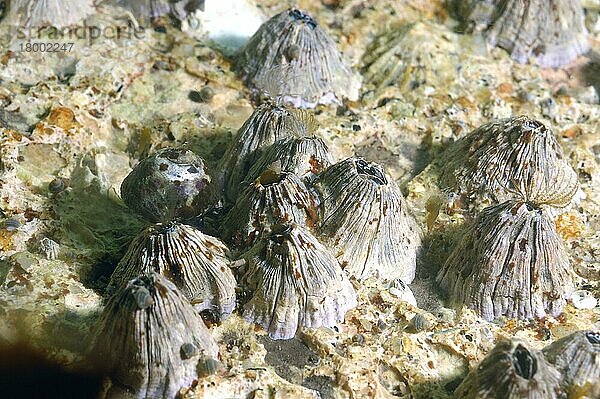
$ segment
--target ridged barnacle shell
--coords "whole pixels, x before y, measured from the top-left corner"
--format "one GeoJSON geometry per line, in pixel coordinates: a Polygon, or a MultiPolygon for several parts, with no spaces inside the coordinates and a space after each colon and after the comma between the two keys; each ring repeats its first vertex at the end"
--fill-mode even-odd
{"type": "Polygon", "coordinates": [[[459,399],[559,399],[563,397],[559,385],[561,377],[559,372],[545,360],[541,352],[529,347],[521,340],[516,339],[501,341],[495,346],[475,369],[471,370],[465,379],[454,392],[454,398],[459,399]]]}
{"type": "Polygon", "coordinates": [[[84,19],[95,12],[94,0],[9,0],[7,14],[4,21],[10,25],[28,28],[38,28],[50,26],[58,28],[62,28],[81,24],[84,19]]]}
{"type": "Polygon", "coordinates": [[[437,278],[442,288],[448,291],[451,301],[458,305],[465,305],[475,310],[481,318],[491,320],[500,316],[522,319],[551,315],[556,316],[561,313],[568,297],[573,290],[572,271],[568,255],[558,234],[553,220],[545,210],[530,203],[508,201],[501,204],[483,209],[468,229],[443,266],[437,278]]]}
{"type": "Polygon", "coordinates": [[[263,231],[278,223],[291,222],[301,226],[313,228],[316,222],[316,202],[315,198],[300,178],[293,173],[282,171],[280,165],[276,163],[263,172],[254,182],[241,193],[234,206],[229,212],[223,222],[222,237],[238,246],[244,247],[253,244],[263,231]]]}
{"type": "Polygon", "coordinates": [[[156,272],[166,277],[175,284],[198,311],[209,309],[217,311],[221,315],[230,314],[235,306],[235,293],[236,281],[229,266],[228,249],[219,239],[205,234],[193,227],[176,222],[171,222],[164,224],[156,224],[148,227],[134,239],[113,273],[108,288],[116,289],[138,275],[150,272],[156,272]]]}
{"type": "Polygon", "coordinates": [[[296,9],[289,9],[273,17],[263,24],[236,56],[236,68],[248,85],[262,89],[265,85],[278,88],[269,90],[272,97],[281,97],[301,107],[314,107],[317,103],[325,104],[345,98],[356,101],[360,85],[360,77],[352,72],[351,68],[345,63],[335,43],[314,19],[304,12],[296,9]]]}
{"type": "Polygon", "coordinates": [[[565,158],[562,150],[551,130],[538,121],[525,116],[521,116],[499,120],[484,124],[453,144],[445,153],[440,179],[441,184],[455,191],[469,196],[478,195],[483,198],[489,198],[496,203],[511,199],[517,199],[560,207],[568,205],[579,188],[577,175],[565,158]]]}
{"type": "Polygon", "coordinates": [[[390,280],[399,278],[409,284],[415,276],[416,256],[421,243],[420,232],[415,220],[408,212],[406,203],[399,188],[393,180],[387,176],[381,166],[358,157],[352,157],[335,164],[323,172],[315,182],[315,186],[321,197],[321,211],[319,233],[336,251],[338,259],[347,273],[361,280],[373,275],[390,280]]]}
{"type": "Polygon", "coordinates": [[[487,0],[483,1],[463,0],[452,0],[450,4],[451,9],[463,25],[463,29],[470,30],[474,29],[483,30],[489,44],[506,49],[514,60],[520,63],[526,63],[532,56],[540,67],[560,67],[566,65],[578,56],[588,51],[589,47],[585,25],[584,10],[579,0],[487,0]]]}
{"type": "Polygon", "coordinates": [[[92,342],[90,353],[91,359],[97,367],[104,368],[111,378],[112,385],[106,397],[114,398],[174,398],[180,388],[188,386],[198,377],[197,364],[203,356],[218,357],[218,347],[201,318],[175,286],[161,275],[150,273],[135,278],[122,287],[108,302],[99,320],[92,342]]]}
{"type": "Polygon", "coordinates": [[[567,391],[571,396],[579,398],[600,398],[600,331],[578,331],[554,342],[543,351],[547,360],[557,368],[563,374],[563,383],[567,391]]]}
{"type": "Polygon", "coordinates": [[[124,180],[121,186],[121,195],[126,205],[131,209],[152,222],[165,222],[175,219],[186,219],[198,216],[214,205],[217,199],[216,192],[212,178],[208,175],[204,160],[190,150],[183,148],[165,148],[157,151],[139,162],[124,180]]]}
{"type": "Polygon", "coordinates": [[[346,312],[357,305],[356,293],[348,279],[331,253],[305,229],[292,223],[273,226],[271,232],[265,232],[260,239],[243,257],[248,263],[248,270],[244,278],[248,287],[252,292],[252,298],[245,304],[243,316],[248,321],[261,325],[273,339],[288,339],[293,337],[299,327],[315,328],[324,326],[331,327],[343,320],[346,312]]]}
{"type": "Polygon", "coordinates": [[[193,0],[176,1],[168,0],[112,0],[111,2],[124,8],[130,11],[140,24],[144,25],[148,25],[153,19],[168,16],[172,16],[180,20],[184,19],[190,13],[196,10],[200,2],[193,0]]]}

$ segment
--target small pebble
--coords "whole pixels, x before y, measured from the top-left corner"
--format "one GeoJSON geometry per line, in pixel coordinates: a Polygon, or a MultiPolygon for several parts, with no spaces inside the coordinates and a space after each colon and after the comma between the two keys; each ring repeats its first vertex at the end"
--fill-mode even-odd
{"type": "Polygon", "coordinates": [[[571,296],[571,301],[574,307],[578,309],[592,309],[596,307],[598,303],[597,299],[588,291],[584,290],[576,290],[571,296]]]}
{"type": "Polygon", "coordinates": [[[4,226],[5,230],[10,231],[10,232],[18,230],[21,226],[21,224],[18,219],[14,218],[9,218],[4,222],[4,226]]]}
{"type": "Polygon", "coordinates": [[[409,326],[412,331],[419,332],[427,330],[431,327],[431,323],[426,319],[424,315],[417,313],[410,321],[410,322],[409,326]]]}
{"type": "Polygon", "coordinates": [[[63,191],[68,187],[69,183],[68,179],[60,178],[62,177],[57,177],[52,180],[49,184],[48,188],[50,192],[55,194],[63,191]]]}
{"type": "Polygon", "coordinates": [[[189,359],[198,354],[198,350],[194,344],[190,343],[185,343],[181,346],[180,353],[181,357],[184,361],[185,360],[189,359]]]}
{"type": "Polygon", "coordinates": [[[210,101],[214,96],[214,92],[210,87],[206,86],[199,91],[190,91],[188,97],[191,101],[198,102],[203,102],[205,103],[210,101]]]}
{"type": "Polygon", "coordinates": [[[199,376],[205,377],[216,373],[224,368],[224,365],[219,361],[210,357],[204,356],[198,363],[199,376]]]}

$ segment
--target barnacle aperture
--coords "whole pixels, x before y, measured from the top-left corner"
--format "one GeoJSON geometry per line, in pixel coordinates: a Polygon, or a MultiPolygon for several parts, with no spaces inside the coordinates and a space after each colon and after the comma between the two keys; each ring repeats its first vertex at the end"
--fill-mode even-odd
{"type": "Polygon", "coordinates": [[[320,197],[320,221],[319,232],[326,242],[335,248],[337,256],[345,271],[359,279],[363,279],[373,275],[389,280],[400,278],[406,283],[411,283],[415,275],[416,257],[421,244],[420,230],[415,220],[408,212],[406,203],[399,188],[393,180],[387,176],[379,164],[369,162],[359,157],[353,157],[334,164],[323,172],[314,183],[320,197]]]}
{"type": "Polygon", "coordinates": [[[443,289],[448,292],[451,302],[459,306],[464,305],[475,310],[480,317],[489,320],[502,316],[510,318],[526,319],[535,317],[556,316],[562,312],[567,299],[574,288],[573,279],[573,271],[567,254],[553,220],[544,209],[529,203],[508,201],[501,204],[483,209],[465,233],[439,272],[437,279],[443,289]]]}
{"type": "Polygon", "coordinates": [[[172,283],[160,275],[153,273],[148,273],[131,280],[116,293],[108,302],[98,322],[90,350],[91,359],[97,367],[105,369],[113,382],[106,397],[161,398],[174,398],[180,388],[188,386],[198,377],[197,365],[202,356],[218,357],[218,347],[201,318],[186,299],[172,283]]]}
{"type": "Polygon", "coordinates": [[[344,320],[345,313],[357,305],[356,292],[332,254],[305,229],[292,223],[272,226],[271,232],[263,234],[260,240],[242,257],[248,261],[248,270],[244,279],[253,296],[244,307],[244,318],[263,327],[272,339],[288,339],[293,337],[299,327],[315,328],[325,326],[331,327],[344,320]]]}
{"type": "Polygon", "coordinates": [[[134,211],[152,222],[166,222],[176,219],[189,219],[200,215],[216,203],[217,199],[216,190],[213,182],[207,171],[204,160],[190,150],[182,148],[165,148],[157,151],[139,162],[124,180],[121,186],[121,195],[126,205],[134,211]]]}
{"type": "Polygon", "coordinates": [[[171,222],[164,224],[157,224],[149,226],[134,239],[113,273],[109,285],[115,290],[137,275],[150,272],[156,272],[166,277],[175,284],[198,311],[208,309],[216,311],[222,316],[231,313],[235,305],[235,293],[236,281],[229,266],[228,249],[219,239],[205,234],[193,227],[176,222],[171,222]]]}

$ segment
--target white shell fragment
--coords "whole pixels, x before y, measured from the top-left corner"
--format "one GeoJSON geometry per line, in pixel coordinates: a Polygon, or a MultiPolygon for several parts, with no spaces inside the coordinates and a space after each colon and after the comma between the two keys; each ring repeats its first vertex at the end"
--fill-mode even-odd
{"type": "Polygon", "coordinates": [[[471,370],[465,379],[454,392],[454,398],[459,399],[562,399],[562,391],[559,385],[561,378],[560,373],[545,360],[541,352],[529,347],[521,340],[515,339],[510,341],[501,341],[495,346],[475,369],[471,370]]]}
{"type": "Polygon", "coordinates": [[[345,271],[358,279],[364,279],[372,275],[388,280],[399,278],[408,284],[414,279],[417,253],[421,244],[420,230],[413,217],[409,214],[406,203],[398,186],[384,171],[380,165],[369,162],[359,157],[353,157],[334,164],[320,175],[315,182],[315,186],[321,198],[321,222],[318,230],[323,239],[336,250],[336,255],[345,271]]]}
{"type": "Polygon", "coordinates": [[[450,255],[438,275],[437,279],[443,289],[447,291],[451,301],[458,306],[464,305],[476,311],[479,316],[489,321],[501,316],[520,319],[559,315],[574,288],[572,277],[573,273],[568,256],[552,219],[545,210],[528,203],[508,201],[499,205],[486,208],[479,214],[450,255]]]}
{"type": "Polygon", "coordinates": [[[124,256],[111,276],[109,287],[117,289],[132,278],[143,273],[156,272],[166,277],[175,284],[198,311],[208,309],[216,311],[223,316],[231,313],[235,305],[235,293],[236,281],[229,266],[228,249],[220,240],[205,234],[193,227],[175,222],[164,224],[156,224],[147,228],[133,240],[124,256]]]}
{"type": "Polygon", "coordinates": [[[483,30],[489,44],[506,49],[514,60],[520,63],[526,63],[532,57],[540,67],[562,67],[589,50],[589,46],[583,8],[579,0],[487,0],[483,1],[463,0],[452,0],[451,6],[463,24],[463,30],[483,30]]]}
{"type": "Polygon", "coordinates": [[[591,292],[584,290],[577,290],[572,293],[570,300],[574,307],[578,309],[592,309],[596,307],[598,303],[598,301],[591,292]]]}
{"type": "Polygon", "coordinates": [[[283,98],[299,107],[310,108],[319,104],[340,103],[343,98],[357,100],[360,86],[360,77],[352,71],[343,59],[335,43],[314,19],[304,12],[296,9],[289,9],[273,17],[263,24],[236,56],[236,69],[250,87],[261,89],[269,87],[271,96],[283,98]]]}
{"type": "Polygon", "coordinates": [[[577,392],[578,398],[596,398],[600,397],[600,331],[579,331],[562,338],[545,348],[543,352],[547,360],[552,364],[562,373],[563,379],[563,384],[566,391],[571,392],[577,392]]]}
{"type": "Polygon", "coordinates": [[[198,377],[197,364],[203,356],[218,357],[218,346],[211,336],[203,321],[186,299],[172,283],[158,274],[150,273],[133,279],[124,286],[109,300],[99,320],[93,339],[90,353],[91,359],[99,369],[106,369],[110,376],[112,384],[106,396],[110,398],[174,398],[180,388],[189,386],[198,377]]]}
{"type": "Polygon", "coordinates": [[[244,278],[248,287],[252,292],[252,297],[244,307],[244,318],[263,327],[273,339],[292,339],[300,327],[316,328],[321,327],[331,327],[344,320],[345,313],[357,305],[356,294],[352,285],[331,253],[307,231],[301,227],[291,224],[275,225],[269,235],[265,234],[243,257],[248,261],[248,270],[244,278]]]}
{"type": "Polygon", "coordinates": [[[489,198],[496,203],[511,199],[518,199],[560,207],[568,205],[579,188],[577,175],[564,156],[563,152],[552,131],[540,122],[525,116],[519,116],[484,124],[453,144],[446,153],[440,179],[442,184],[459,193],[463,193],[469,196],[478,195],[483,198],[489,198]]]}
{"type": "Polygon", "coordinates": [[[416,307],[417,303],[414,295],[412,291],[409,286],[402,281],[402,280],[398,278],[389,282],[389,286],[388,287],[389,293],[402,300],[416,307]]]}
{"type": "Polygon", "coordinates": [[[4,19],[4,23],[25,28],[40,28],[49,26],[51,27],[62,28],[82,24],[84,19],[95,12],[94,0],[10,0],[6,17],[4,19]]]}

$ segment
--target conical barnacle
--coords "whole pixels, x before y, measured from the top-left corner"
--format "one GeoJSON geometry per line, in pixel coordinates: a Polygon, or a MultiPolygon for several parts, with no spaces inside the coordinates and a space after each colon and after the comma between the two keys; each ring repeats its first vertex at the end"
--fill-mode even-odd
{"type": "Polygon", "coordinates": [[[448,291],[451,301],[459,305],[463,304],[473,309],[487,321],[500,316],[523,319],[549,315],[556,316],[561,313],[568,297],[573,290],[572,271],[568,256],[552,219],[545,210],[530,203],[508,201],[501,204],[484,209],[466,232],[441,269],[437,278],[443,288],[448,291]]]}
{"type": "Polygon", "coordinates": [[[407,209],[406,203],[399,188],[392,179],[387,176],[380,165],[368,162],[361,157],[352,157],[333,165],[322,173],[315,182],[315,186],[321,197],[321,220],[319,231],[326,241],[336,249],[338,259],[347,273],[359,279],[363,279],[373,275],[390,280],[398,278],[409,284],[415,276],[416,256],[421,243],[419,228],[407,209]]]}
{"type": "Polygon", "coordinates": [[[520,63],[526,63],[532,56],[538,65],[545,67],[560,67],[566,65],[578,56],[588,51],[589,46],[583,8],[579,0],[487,0],[483,1],[463,0],[453,0],[450,5],[451,9],[462,22],[464,28],[471,29],[475,28],[483,30],[489,44],[506,49],[514,60],[520,63]]]}
{"type": "Polygon", "coordinates": [[[244,318],[249,321],[261,325],[273,339],[288,339],[293,337],[299,327],[317,328],[323,326],[334,326],[338,321],[343,321],[345,313],[357,304],[356,294],[350,282],[331,253],[304,228],[291,224],[274,225],[270,233],[265,233],[257,243],[243,256],[248,261],[248,271],[244,278],[253,296],[244,307],[244,318]]]}
{"type": "Polygon", "coordinates": [[[198,311],[208,309],[214,310],[223,315],[231,313],[235,305],[235,293],[236,281],[229,267],[228,249],[221,241],[190,226],[175,222],[171,222],[164,224],[157,224],[148,227],[133,240],[124,256],[111,276],[109,287],[116,289],[137,275],[150,272],[156,272],[168,278],[177,286],[198,311]]]}
{"type": "Polygon", "coordinates": [[[562,391],[559,385],[561,376],[559,372],[546,361],[540,351],[530,348],[521,339],[499,341],[476,368],[472,369],[453,394],[456,399],[557,399],[562,398],[562,391]]]}
{"type": "Polygon", "coordinates": [[[162,17],[172,16],[182,21],[190,13],[199,8],[200,3],[196,0],[179,0],[175,1],[169,0],[112,0],[112,3],[120,6],[130,11],[139,23],[143,25],[148,25],[154,19],[162,17]]]}
{"type": "Polygon", "coordinates": [[[285,222],[291,222],[303,226],[313,227],[316,222],[316,207],[315,198],[300,178],[292,173],[282,171],[279,163],[275,163],[268,168],[248,187],[239,196],[234,207],[228,213],[223,223],[222,236],[239,246],[247,246],[253,244],[263,231],[273,225],[285,222]]]}
{"type": "Polygon", "coordinates": [[[356,101],[360,85],[360,79],[344,61],[335,43],[314,19],[304,12],[296,9],[289,9],[273,17],[262,25],[237,55],[236,68],[248,85],[260,89],[267,86],[271,96],[284,98],[303,108],[314,107],[317,103],[325,104],[345,98],[356,101]]]}
{"type": "Polygon", "coordinates": [[[564,387],[571,394],[579,398],[587,398],[591,399],[600,397],[600,331],[578,331],[555,342],[543,350],[547,360],[557,368],[562,374],[564,387]]]}
{"type": "Polygon", "coordinates": [[[189,150],[182,148],[164,148],[140,161],[123,181],[121,187],[121,195],[126,205],[131,209],[152,222],[165,222],[175,219],[186,219],[198,216],[214,205],[217,199],[214,184],[207,172],[204,160],[189,150]]]}
{"type": "Polygon", "coordinates": [[[99,320],[91,345],[90,356],[95,365],[105,368],[113,383],[106,397],[123,398],[174,398],[179,389],[190,385],[198,376],[197,365],[202,356],[217,357],[218,347],[201,318],[175,286],[161,275],[150,273],[135,278],[122,287],[108,302],[99,320]]]}
{"type": "Polygon", "coordinates": [[[519,116],[484,124],[453,144],[448,150],[445,157],[440,178],[441,183],[451,189],[471,196],[478,194],[484,198],[489,197],[495,202],[501,202],[510,199],[517,199],[560,207],[567,206],[579,188],[577,175],[565,158],[562,150],[551,130],[538,121],[525,116],[519,116]]]}
{"type": "Polygon", "coordinates": [[[8,9],[5,21],[14,26],[18,26],[28,28],[38,28],[50,26],[52,27],[61,28],[79,24],[88,16],[95,12],[94,0],[10,0],[8,3],[8,9]]]}

